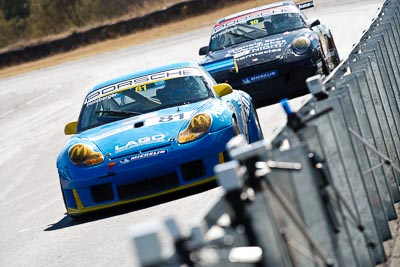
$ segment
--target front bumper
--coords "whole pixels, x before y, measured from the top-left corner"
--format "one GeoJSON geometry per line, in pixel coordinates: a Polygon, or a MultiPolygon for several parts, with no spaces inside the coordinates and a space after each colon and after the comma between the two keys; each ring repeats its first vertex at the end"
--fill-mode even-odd
{"type": "MultiPolygon", "coordinates": [[[[207,183],[215,181],[213,167],[225,161],[225,145],[233,136],[233,127],[228,127],[216,133],[209,134],[198,140],[185,144],[179,144],[162,148],[163,153],[159,153],[155,156],[142,158],[128,155],[118,158],[114,158],[115,165],[112,170],[106,170],[102,173],[88,170],[73,179],[66,179],[60,175],[62,189],[66,204],[68,214],[76,215],[148,199],[207,183]],[[135,159],[130,161],[125,159],[135,159]]],[[[154,153],[161,151],[160,147],[154,153]]]]}
{"type": "Polygon", "coordinates": [[[319,51],[313,51],[306,57],[302,56],[297,58],[293,56],[289,59],[282,59],[262,64],[254,64],[239,68],[238,73],[229,72],[228,74],[217,74],[214,78],[219,82],[227,82],[231,84],[233,88],[245,91],[250,94],[256,106],[258,107],[275,103],[284,98],[292,98],[309,93],[305,80],[309,77],[322,72],[322,63],[319,51]]]}

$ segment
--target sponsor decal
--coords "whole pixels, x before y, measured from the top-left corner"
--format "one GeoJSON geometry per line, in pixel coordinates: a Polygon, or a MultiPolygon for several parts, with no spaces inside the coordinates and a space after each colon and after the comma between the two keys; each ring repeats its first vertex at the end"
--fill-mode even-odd
{"type": "Polygon", "coordinates": [[[268,39],[262,42],[262,41],[255,42],[250,44],[232,49],[228,51],[229,54],[233,54],[237,62],[252,58],[269,54],[274,53],[281,52],[283,47],[287,46],[287,41],[282,37],[278,37],[280,38],[268,39]]]}
{"type": "Polygon", "coordinates": [[[88,146],[81,144],[77,144],[73,146],[72,146],[69,151],[69,158],[73,160],[79,161],[83,161],[86,158],[90,156],[96,152],[91,151],[88,146]]]}
{"type": "Polygon", "coordinates": [[[88,160],[93,159],[98,163],[99,163],[103,161],[103,155],[99,152],[94,152],[89,146],[82,144],[74,144],[69,150],[69,157],[72,163],[76,165],[80,165],[85,163],[85,161],[87,165],[93,165],[90,163],[94,163],[88,160]]]}
{"type": "Polygon", "coordinates": [[[133,140],[132,140],[128,142],[124,145],[122,146],[116,145],[115,148],[115,153],[119,153],[130,149],[136,147],[143,145],[161,142],[164,142],[165,140],[165,135],[163,134],[159,134],[157,135],[150,136],[139,138],[141,139],[133,140]]]}
{"type": "Polygon", "coordinates": [[[279,52],[283,51],[281,50],[283,49],[271,49],[262,51],[254,53],[253,53],[239,57],[237,60],[238,62],[241,61],[254,57],[258,56],[262,56],[268,54],[279,52]]]}
{"type": "Polygon", "coordinates": [[[201,113],[193,117],[190,123],[190,127],[196,131],[205,131],[208,129],[212,122],[212,120],[211,116],[205,113],[201,113]]]}
{"type": "Polygon", "coordinates": [[[154,151],[143,153],[129,157],[119,161],[120,164],[123,165],[124,165],[137,160],[148,158],[161,155],[167,154],[167,150],[156,150],[158,151],[154,151]]]}
{"type": "Polygon", "coordinates": [[[87,103],[87,107],[88,106],[95,104],[104,100],[108,100],[112,98],[116,97],[117,94],[113,94],[103,97],[101,97],[97,99],[87,103]]]}
{"type": "MultiPolygon", "coordinates": [[[[225,110],[224,106],[220,105],[214,105],[210,110],[212,114],[216,116],[217,118],[223,115],[225,110]]],[[[231,105],[231,102],[226,102],[226,104],[231,105]]],[[[223,118],[219,118],[223,121],[225,119],[223,118]]],[[[233,108],[232,110],[234,110],[233,108]]]]}
{"type": "Polygon", "coordinates": [[[84,104],[92,104],[96,101],[102,101],[100,99],[115,93],[134,88],[137,88],[134,90],[145,90],[146,87],[142,86],[146,84],[169,79],[177,77],[194,76],[202,76],[199,70],[195,68],[181,68],[183,69],[178,69],[161,72],[147,75],[139,77],[118,82],[98,89],[88,94],[85,99],[84,104]]]}
{"type": "Polygon", "coordinates": [[[212,116],[206,113],[201,113],[196,115],[191,119],[191,120],[188,126],[184,130],[179,133],[178,142],[179,143],[184,143],[189,142],[195,140],[199,137],[203,136],[208,130],[211,126],[212,122],[212,116]]]}
{"type": "Polygon", "coordinates": [[[242,79],[242,83],[245,85],[262,80],[266,80],[271,79],[278,76],[278,71],[276,70],[272,70],[274,71],[271,71],[255,75],[242,79]]]}

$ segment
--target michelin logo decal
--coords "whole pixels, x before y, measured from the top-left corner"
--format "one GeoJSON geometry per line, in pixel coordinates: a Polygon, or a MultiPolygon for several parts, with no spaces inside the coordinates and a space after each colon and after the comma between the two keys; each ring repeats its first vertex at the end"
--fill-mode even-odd
{"type": "Polygon", "coordinates": [[[132,156],[133,157],[125,158],[125,159],[120,161],[120,164],[123,165],[134,161],[137,160],[151,157],[156,156],[162,155],[167,153],[167,150],[159,150],[157,151],[153,151],[140,154],[132,156]]]}

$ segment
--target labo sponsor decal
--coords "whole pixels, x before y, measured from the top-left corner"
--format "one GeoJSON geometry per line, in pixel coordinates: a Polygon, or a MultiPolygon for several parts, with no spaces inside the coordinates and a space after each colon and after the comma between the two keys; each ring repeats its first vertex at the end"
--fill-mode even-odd
{"type": "Polygon", "coordinates": [[[133,157],[126,158],[120,161],[120,164],[124,165],[125,164],[129,163],[136,160],[143,159],[156,156],[163,155],[167,153],[167,150],[156,150],[158,151],[153,151],[140,154],[132,156],[133,157]]]}
{"type": "Polygon", "coordinates": [[[132,140],[122,146],[115,146],[115,153],[119,153],[138,146],[148,144],[154,143],[161,142],[165,141],[165,135],[163,134],[159,134],[149,137],[144,137],[137,140],[132,140]]]}

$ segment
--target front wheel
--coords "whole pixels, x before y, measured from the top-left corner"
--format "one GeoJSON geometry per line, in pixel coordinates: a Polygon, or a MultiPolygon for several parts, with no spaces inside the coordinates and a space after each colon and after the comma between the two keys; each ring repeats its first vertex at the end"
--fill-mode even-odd
{"type": "Polygon", "coordinates": [[[259,119],[257,111],[254,105],[252,103],[251,107],[251,111],[250,113],[249,120],[247,123],[248,130],[249,136],[249,142],[252,143],[258,141],[265,139],[264,138],[262,131],[262,128],[259,119]]]}
{"type": "Polygon", "coordinates": [[[337,48],[331,32],[329,31],[328,43],[329,47],[329,62],[331,69],[332,70],[337,67],[340,63],[341,62],[337,48]]]}
{"type": "Polygon", "coordinates": [[[234,136],[236,136],[240,134],[240,130],[238,125],[237,123],[237,119],[234,117],[232,117],[232,123],[234,132],[234,136]]]}
{"type": "Polygon", "coordinates": [[[321,52],[322,69],[322,74],[325,74],[323,75],[328,76],[330,74],[331,70],[328,59],[327,59],[325,54],[323,50],[321,48],[321,50],[320,54],[321,52]]]}
{"type": "MultiPolygon", "coordinates": [[[[340,58],[336,47],[333,43],[333,46],[330,49],[330,56],[329,61],[331,65],[331,69],[333,69],[337,67],[340,63],[340,58]]],[[[333,42],[333,40],[331,41],[333,42]]]]}

